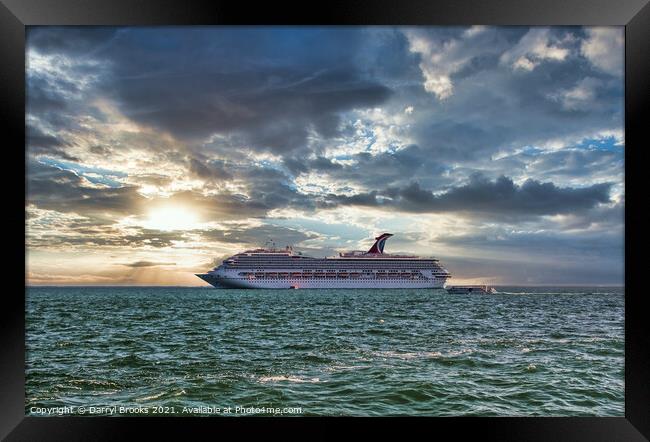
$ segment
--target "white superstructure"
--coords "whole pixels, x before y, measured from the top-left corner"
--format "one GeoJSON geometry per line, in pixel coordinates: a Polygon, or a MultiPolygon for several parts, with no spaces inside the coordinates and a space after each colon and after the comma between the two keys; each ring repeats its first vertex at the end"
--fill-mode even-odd
{"type": "Polygon", "coordinates": [[[282,250],[262,248],[243,252],[226,259],[222,264],[207,273],[195,275],[212,285],[221,288],[264,288],[279,289],[302,288],[444,288],[445,283],[451,276],[447,270],[442,267],[437,259],[403,255],[393,255],[383,253],[385,241],[393,234],[385,233],[376,238],[376,242],[368,252],[358,251],[343,253],[336,257],[316,258],[294,253],[291,247],[282,250]]]}

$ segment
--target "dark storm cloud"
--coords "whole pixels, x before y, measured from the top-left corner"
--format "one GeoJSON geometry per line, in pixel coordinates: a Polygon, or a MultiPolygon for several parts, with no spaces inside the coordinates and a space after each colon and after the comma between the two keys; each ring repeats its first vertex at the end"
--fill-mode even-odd
{"type": "Polygon", "coordinates": [[[583,259],[593,259],[604,258],[608,260],[619,258],[623,251],[623,244],[621,234],[621,224],[617,228],[570,235],[558,232],[527,233],[519,233],[509,232],[504,228],[492,234],[474,234],[458,236],[446,236],[439,239],[441,243],[452,245],[474,250],[490,250],[496,252],[509,251],[527,253],[532,255],[551,256],[555,254],[564,258],[573,257],[583,257],[583,259]]]}
{"type": "Polygon", "coordinates": [[[64,79],[58,79],[54,80],[44,78],[30,71],[28,66],[27,76],[26,107],[27,114],[55,117],[54,113],[59,112],[67,111],[69,107],[66,98],[61,90],[71,89],[77,91],[77,87],[64,79]]]}
{"type": "Polygon", "coordinates": [[[102,81],[103,93],[118,100],[123,113],[136,121],[170,133],[181,139],[201,140],[215,133],[228,134],[255,149],[285,152],[304,147],[310,129],[327,138],[338,133],[339,112],[377,105],[389,98],[389,88],[369,78],[353,63],[355,50],[359,44],[359,32],[351,31],[329,32],[322,30],[278,30],[272,33],[251,29],[238,30],[198,28],[169,34],[143,29],[122,29],[117,34],[100,32],[73,44],[66,45],[67,31],[53,29],[43,33],[34,33],[29,40],[32,47],[41,52],[75,55],[86,48],[96,47],[95,55],[111,65],[111,72],[102,81]],[[291,53],[283,53],[282,47],[290,47],[291,53]]]}
{"type": "Polygon", "coordinates": [[[341,164],[335,163],[331,160],[321,156],[316,157],[318,158],[312,159],[291,158],[293,157],[284,158],[283,163],[286,168],[295,176],[308,172],[311,170],[331,172],[332,171],[344,168],[341,164]]]}
{"type": "Polygon", "coordinates": [[[53,135],[45,134],[38,128],[32,125],[27,125],[26,130],[26,141],[27,147],[31,154],[36,155],[45,155],[57,157],[71,161],[79,161],[79,159],[67,153],[65,149],[69,146],[66,142],[53,135]]]}
{"type": "Polygon", "coordinates": [[[166,74],[163,78],[120,78],[111,85],[119,95],[122,110],[134,120],[170,132],[177,137],[199,140],[216,133],[233,136],[240,144],[255,149],[282,153],[304,147],[310,130],[315,130],[325,137],[336,135],[339,122],[338,112],[376,105],[388,99],[389,92],[386,87],[361,78],[354,72],[325,72],[314,74],[307,71],[297,71],[277,72],[207,73],[201,71],[190,73],[184,72],[180,79],[166,74]],[[275,77],[279,83],[269,82],[269,77],[275,77]],[[169,89],[169,82],[174,82],[174,89],[169,89]]]}
{"type": "Polygon", "coordinates": [[[78,175],[74,172],[34,161],[30,161],[28,165],[27,202],[35,205],[39,208],[53,210],[60,212],[93,213],[110,212],[120,214],[132,214],[135,207],[143,201],[143,197],[138,194],[136,186],[126,186],[115,188],[101,188],[91,187],[78,175]]]}
{"type": "MultiPolygon", "coordinates": [[[[501,284],[512,285],[543,285],[547,286],[578,285],[590,286],[597,285],[624,285],[624,268],[621,254],[617,254],[606,260],[600,259],[588,263],[575,257],[565,260],[557,254],[554,261],[541,261],[534,259],[529,255],[525,257],[494,260],[494,259],[463,257],[439,256],[453,276],[461,278],[475,278],[480,281],[487,282],[496,275],[505,275],[498,278],[501,284]]],[[[453,279],[449,282],[453,284],[453,279]]]]}
{"type": "Polygon", "coordinates": [[[471,58],[468,63],[457,72],[453,73],[450,77],[452,81],[457,82],[461,80],[472,76],[482,71],[497,68],[499,63],[499,55],[495,54],[482,54],[471,58]]]}
{"type": "Polygon", "coordinates": [[[620,150],[616,147],[616,151],[596,150],[581,150],[559,151],[533,157],[529,157],[526,162],[531,173],[534,173],[539,176],[553,176],[576,179],[588,178],[600,172],[604,172],[616,177],[624,171],[623,159],[620,150]]]}
{"type": "MultiPolygon", "coordinates": [[[[522,231],[498,226],[479,232],[462,235],[447,235],[441,236],[436,240],[442,244],[462,250],[470,250],[475,254],[489,256],[497,259],[479,259],[444,257],[449,269],[467,278],[502,273],[507,268],[508,280],[522,283],[549,284],[577,283],[596,284],[623,284],[624,266],[624,253],[623,226],[620,207],[614,209],[603,209],[611,213],[618,212],[618,217],[603,223],[600,214],[591,213],[581,219],[594,218],[588,224],[589,230],[565,232],[560,229],[542,229],[534,231],[522,231]]],[[[576,225],[571,225],[569,229],[580,228],[576,225]]]]}
{"type": "Polygon", "coordinates": [[[174,241],[181,241],[187,238],[185,232],[167,231],[134,227],[127,231],[123,230],[116,224],[110,221],[105,221],[90,218],[83,221],[73,221],[55,229],[33,225],[27,235],[26,242],[28,247],[37,249],[42,248],[46,249],[50,248],[73,247],[118,247],[141,248],[146,247],[161,248],[172,247],[174,241]]]}
{"type": "Polygon", "coordinates": [[[316,235],[306,233],[293,229],[270,225],[265,225],[253,227],[242,225],[230,225],[223,229],[206,230],[201,232],[202,237],[208,241],[214,241],[232,243],[242,243],[254,246],[262,246],[267,241],[271,240],[275,242],[278,247],[296,244],[304,240],[316,237],[316,235]]]}
{"type": "Polygon", "coordinates": [[[338,195],[330,195],[329,202],[336,204],[384,207],[411,212],[475,212],[499,216],[520,215],[524,216],[529,215],[536,216],[578,212],[592,208],[599,204],[610,202],[609,194],[612,183],[602,183],[583,188],[560,188],[549,182],[543,183],[529,179],[520,186],[516,185],[511,179],[502,176],[493,182],[480,175],[474,175],[467,185],[452,188],[438,195],[424,189],[416,182],[402,188],[389,188],[383,191],[374,191],[350,196],[338,195]]]}
{"type": "Polygon", "coordinates": [[[368,152],[363,152],[351,155],[348,159],[353,162],[349,164],[341,164],[324,157],[318,157],[314,159],[285,158],[283,163],[286,168],[295,176],[313,171],[328,176],[333,182],[345,184],[350,183],[359,183],[368,188],[377,188],[381,186],[399,186],[407,184],[415,176],[421,177],[420,181],[431,187],[437,187],[441,185],[450,183],[451,179],[444,174],[449,171],[449,167],[416,145],[409,145],[399,150],[380,153],[374,155],[368,152]]]}
{"type": "Polygon", "coordinates": [[[306,210],[312,210],[315,206],[311,197],[302,193],[297,190],[291,178],[284,171],[272,168],[258,167],[250,167],[238,170],[238,176],[240,180],[248,185],[248,198],[261,204],[269,210],[284,208],[296,208],[306,210]]]}
{"type": "MultiPolygon", "coordinates": [[[[522,42],[531,29],[524,27],[489,28],[469,38],[465,27],[416,28],[444,54],[441,63],[460,63],[460,68],[450,73],[455,93],[442,103],[424,89],[419,65],[427,56],[410,51],[407,31],[389,28],[350,29],[266,28],[167,30],[125,28],[117,30],[99,29],[84,34],[79,29],[43,28],[29,36],[30,46],[43,53],[77,56],[94,47],[93,55],[110,67],[101,74],[97,92],[117,100],[121,112],[134,120],[172,134],[193,144],[216,133],[222,137],[203,146],[202,150],[221,149],[224,156],[235,155],[237,149],[267,150],[279,154],[293,175],[313,170],[375,188],[380,184],[403,185],[405,173],[433,188],[440,183],[426,180],[449,169],[451,163],[462,161],[480,171],[493,154],[505,148],[544,141],[551,133],[555,138],[586,135],[595,127],[610,129],[616,125],[611,115],[622,117],[622,84],[609,78],[578,53],[584,31],[578,27],[550,29],[547,41],[571,52],[563,62],[541,62],[530,72],[515,72],[510,64],[498,61],[503,54],[522,42]],[[410,169],[398,167],[405,154],[385,155],[372,162],[359,158],[358,171],[366,167],[383,167],[391,159],[397,167],[384,167],[381,173],[357,173],[351,168],[338,169],[320,150],[308,151],[311,130],[324,139],[342,134],[343,115],[348,111],[381,105],[392,112],[401,112],[408,104],[416,107],[408,132],[418,145],[410,169]],[[562,93],[567,94],[587,76],[598,82],[588,98],[568,107],[562,93]],[[307,160],[316,156],[320,161],[307,160]]],[[[218,166],[213,169],[199,157],[189,165],[195,176],[211,179],[227,178],[218,166]]],[[[74,85],[33,84],[34,94],[63,90],[74,85]]]]}
{"type": "Polygon", "coordinates": [[[443,115],[435,110],[424,112],[423,118],[413,125],[413,136],[422,151],[442,162],[462,162],[481,167],[496,153],[527,145],[542,145],[550,139],[560,140],[566,139],[569,144],[584,138],[595,137],[599,131],[620,129],[622,125],[622,84],[618,83],[602,83],[592,91],[578,92],[579,82],[586,72],[577,65],[585,62],[577,62],[560,65],[542,65],[530,73],[516,75],[506,72],[505,66],[496,71],[485,71],[479,74],[465,87],[463,82],[457,85],[458,92],[446,101],[443,115]],[[563,96],[571,96],[572,91],[578,95],[587,97],[572,105],[563,96]]]}
{"type": "Polygon", "coordinates": [[[359,182],[371,188],[377,188],[381,186],[397,186],[402,185],[416,176],[421,177],[421,182],[433,187],[439,187],[440,184],[450,182],[442,175],[448,170],[448,166],[429,154],[417,145],[410,145],[395,152],[385,152],[375,155],[367,153],[361,153],[353,156],[355,164],[347,166],[339,172],[332,174],[338,179],[342,180],[359,182]]]}
{"type": "Polygon", "coordinates": [[[113,27],[67,26],[64,28],[45,26],[30,26],[27,30],[26,36],[28,46],[36,49],[40,52],[47,53],[63,53],[72,56],[87,55],[100,49],[112,39],[119,30],[113,27]]]}
{"type": "Polygon", "coordinates": [[[617,232],[620,236],[620,240],[623,240],[622,230],[624,226],[625,209],[623,201],[615,204],[606,206],[598,206],[582,212],[572,213],[556,224],[555,230],[562,232],[566,231],[597,230],[605,232],[617,232]]]}
{"type": "Polygon", "coordinates": [[[226,170],[226,166],[224,161],[214,160],[207,160],[204,158],[199,158],[191,157],[189,161],[188,167],[191,174],[206,181],[218,181],[232,179],[232,175],[226,170]]]}
{"type": "Polygon", "coordinates": [[[560,188],[549,182],[543,183],[529,179],[520,186],[515,185],[511,179],[502,176],[493,182],[479,176],[474,176],[466,186],[454,188],[440,196],[434,196],[431,192],[421,189],[417,183],[400,190],[399,195],[405,203],[401,206],[417,212],[419,206],[439,207],[443,210],[458,211],[467,210],[481,212],[514,213],[545,215],[572,212],[590,208],[600,203],[606,203],[610,201],[609,194],[611,183],[596,184],[585,188],[560,188]]]}

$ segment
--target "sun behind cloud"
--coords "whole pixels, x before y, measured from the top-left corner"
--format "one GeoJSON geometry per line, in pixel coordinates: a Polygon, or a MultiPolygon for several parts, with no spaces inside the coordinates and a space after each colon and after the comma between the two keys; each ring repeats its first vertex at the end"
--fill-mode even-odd
{"type": "Polygon", "coordinates": [[[144,227],[163,231],[190,230],[199,228],[199,221],[197,216],[190,208],[179,206],[162,206],[151,210],[144,224],[144,227]]]}

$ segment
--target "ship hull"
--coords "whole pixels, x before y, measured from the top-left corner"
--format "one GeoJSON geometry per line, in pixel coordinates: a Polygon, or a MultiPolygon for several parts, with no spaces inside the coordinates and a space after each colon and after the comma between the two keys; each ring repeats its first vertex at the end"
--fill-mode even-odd
{"type": "Polygon", "coordinates": [[[244,278],[221,277],[209,273],[205,274],[197,274],[197,276],[217,288],[256,289],[377,289],[443,289],[446,281],[442,278],[438,279],[417,280],[360,278],[358,279],[293,279],[259,280],[244,278]]]}

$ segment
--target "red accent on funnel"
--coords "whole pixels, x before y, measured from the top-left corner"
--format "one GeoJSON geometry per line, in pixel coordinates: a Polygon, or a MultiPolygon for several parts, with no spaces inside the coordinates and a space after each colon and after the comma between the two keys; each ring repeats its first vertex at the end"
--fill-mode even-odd
{"type": "Polygon", "coordinates": [[[383,252],[384,244],[387,238],[388,238],[394,235],[389,233],[385,233],[375,238],[376,240],[371,249],[366,253],[382,254],[383,252]]]}

